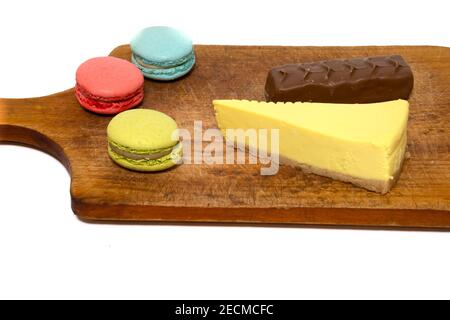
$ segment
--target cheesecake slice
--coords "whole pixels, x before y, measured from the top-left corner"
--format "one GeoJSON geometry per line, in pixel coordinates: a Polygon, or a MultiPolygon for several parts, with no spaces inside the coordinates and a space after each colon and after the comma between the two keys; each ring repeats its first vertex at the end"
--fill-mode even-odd
{"type": "MultiPolygon", "coordinates": [[[[281,163],[297,166],[308,172],[342,181],[349,182],[366,189],[384,194],[390,190],[400,175],[407,144],[407,127],[409,108],[408,102],[403,100],[366,104],[294,103],[279,103],[238,100],[215,100],[213,103],[218,126],[227,139],[233,139],[233,135],[227,135],[227,129],[259,130],[264,129],[279,129],[279,157],[281,163]]],[[[245,147],[255,151],[259,145],[248,145],[256,143],[246,139],[245,147]]]]}

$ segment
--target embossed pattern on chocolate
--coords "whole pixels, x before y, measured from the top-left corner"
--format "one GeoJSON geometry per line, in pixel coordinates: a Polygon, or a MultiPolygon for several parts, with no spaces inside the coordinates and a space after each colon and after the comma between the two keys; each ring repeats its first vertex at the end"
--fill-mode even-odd
{"type": "Polygon", "coordinates": [[[298,101],[307,102],[342,103],[370,103],[401,99],[408,99],[414,86],[414,78],[410,67],[400,55],[371,57],[345,60],[330,60],[310,63],[292,64],[276,67],[270,70],[268,75],[265,88],[266,100],[276,102],[294,102],[298,101]]]}

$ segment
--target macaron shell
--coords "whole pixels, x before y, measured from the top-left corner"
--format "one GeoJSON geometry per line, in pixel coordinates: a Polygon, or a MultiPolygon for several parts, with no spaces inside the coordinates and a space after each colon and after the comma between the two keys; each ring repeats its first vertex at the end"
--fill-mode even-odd
{"type": "Polygon", "coordinates": [[[137,161],[128,159],[119,155],[113,151],[108,146],[108,151],[109,155],[114,162],[120,166],[130,170],[142,172],[154,172],[166,170],[170,168],[180,164],[182,160],[183,150],[181,143],[169,154],[159,159],[153,160],[143,160],[137,161]]]}
{"type": "Polygon", "coordinates": [[[131,48],[134,53],[143,58],[156,64],[163,66],[173,65],[172,62],[184,57],[188,55],[192,52],[193,48],[192,40],[182,32],[174,28],[163,26],[156,26],[147,28],[139,32],[131,42],[131,48]]]}
{"type": "Polygon", "coordinates": [[[147,109],[136,109],[123,112],[114,117],[109,124],[107,130],[108,140],[114,142],[114,144],[130,152],[139,152],[165,149],[175,146],[178,142],[178,128],[176,123],[172,118],[165,114],[155,110],[147,109]]]}
{"type": "Polygon", "coordinates": [[[144,85],[144,79],[139,69],[133,64],[125,60],[113,57],[98,57],[86,61],[79,67],[76,73],[76,78],[77,84],[90,93],[91,95],[103,98],[119,98],[132,94],[144,85]]]}

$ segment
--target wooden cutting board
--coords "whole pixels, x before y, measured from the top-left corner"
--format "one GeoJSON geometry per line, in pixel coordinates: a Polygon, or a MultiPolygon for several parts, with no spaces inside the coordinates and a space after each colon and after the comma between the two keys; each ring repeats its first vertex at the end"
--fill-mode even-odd
{"type": "MultiPolygon", "coordinates": [[[[202,120],[204,129],[216,127],[211,100],[216,99],[246,99],[263,100],[263,90],[266,74],[271,67],[286,63],[377,55],[402,54],[410,64],[415,76],[415,89],[410,100],[411,106],[408,149],[411,155],[397,184],[389,194],[381,195],[326,178],[302,173],[299,169],[283,166],[276,176],[260,176],[260,165],[198,165],[186,164],[165,172],[144,174],[129,171],[114,165],[107,155],[106,128],[111,118],[92,114],[83,110],[76,101],[73,89],[47,97],[28,99],[0,99],[0,141],[19,143],[35,147],[55,156],[66,166],[72,177],[71,190],[73,211],[82,219],[96,220],[285,224],[428,228],[450,228],[450,49],[442,47],[307,47],[234,46],[196,46],[198,62],[193,72],[181,80],[169,83],[145,81],[146,96],[141,108],[155,108],[172,116],[182,128],[193,130],[194,120],[202,120]]],[[[130,60],[130,47],[121,45],[111,55],[130,60]]]]}

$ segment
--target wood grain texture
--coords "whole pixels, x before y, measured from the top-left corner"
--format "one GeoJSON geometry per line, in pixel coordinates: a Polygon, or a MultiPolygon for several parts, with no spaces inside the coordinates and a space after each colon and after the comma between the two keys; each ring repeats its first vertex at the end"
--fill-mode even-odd
{"type": "MultiPolygon", "coordinates": [[[[190,75],[174,82],[166,83],[146,81],[145,88],[146,96],[141,108],[153,108],[166,113],[173,117],[181,127],[193,131],[194,120],[202,120],[204,129],[216,127],[211,100],[216,99],[246,99],[263,100],[263,89],[267,71],[273,66],[287,63],[377,55],[401,54],[410,64],[415,76],[415,88],[412,95],[408,146],[411,157],[406,163],[399,181],[389,194],[381,195],[326,178],[304,174],[301,170],[285,166],[274,176],[260,176],[260,165],[196,165],[186,164],[166,172],[145,174],[128,171],[113,164],[107,153],[106,129],[111,117],[98,116],[81,109],[75,98],[73,89],[47,97],[28,99],[0,99],[0,141],[22,143],[36,147],[57,157],[68,169],[72,177],[71,190],[73,211],[82,219],[93,220],[242,223],[368,226],[387,227],[450,228],[450,49],[442,47],[292,47],[196,46],[197,65],[190,75]]],[[[120,46],[112,52],[113,56],[130,59],[129,46],[120,46]]]]}

